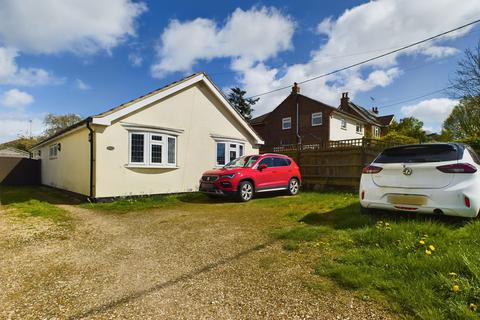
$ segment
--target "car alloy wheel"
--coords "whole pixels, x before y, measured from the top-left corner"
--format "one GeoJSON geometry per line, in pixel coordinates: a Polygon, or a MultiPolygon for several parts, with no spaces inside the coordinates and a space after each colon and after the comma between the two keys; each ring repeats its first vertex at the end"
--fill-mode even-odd
{"type": "Polygon", "coordinates": [[[244,182],[242,182],[240,186],[240,199],[245,202],[251,200],[253,196],[253,187],[251,183],[246,181],[244,182]]]}
{"type": "Polygon", "coordinates": [[[292,195],[296,195],[298,193],[299,189],[299,181],[296,179],[291,179],[289,183],[289,193],[292,195]]]}

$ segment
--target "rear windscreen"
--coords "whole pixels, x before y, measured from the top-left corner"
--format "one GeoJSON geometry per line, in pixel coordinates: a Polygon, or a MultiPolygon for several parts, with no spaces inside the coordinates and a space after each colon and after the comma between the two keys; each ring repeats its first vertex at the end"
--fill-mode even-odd
{"type": "Polygon", "coordinates": [[[451,161],[458,160],[462,155],[462,151],[453,145],[415,145],[411,146],[397,147],[384,150],[377,158],[374,162],[379,163],[411,163],[432,162],[451,161]]]}

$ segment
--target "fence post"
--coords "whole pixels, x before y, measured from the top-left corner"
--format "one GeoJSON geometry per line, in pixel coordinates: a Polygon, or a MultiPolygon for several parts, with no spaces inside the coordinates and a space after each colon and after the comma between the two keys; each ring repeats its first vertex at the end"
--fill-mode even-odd
{"type": "Polygon", "coordinates": [[[361,155],[361,162],[362,166],[365,166],[366,164],[366,147],[367,141],[365,137],[362,137],[361,155]]]}

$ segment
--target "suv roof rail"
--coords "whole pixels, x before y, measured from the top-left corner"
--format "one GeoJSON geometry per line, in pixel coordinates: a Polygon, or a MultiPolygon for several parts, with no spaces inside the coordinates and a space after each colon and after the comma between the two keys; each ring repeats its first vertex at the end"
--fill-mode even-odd
{"type": "Polygon", "coordinates": [[[282,154],[274,153],[264,153],[266,154],[261,154],[261,156],[274,156],[289,157],[287,156],[282,154]]]}

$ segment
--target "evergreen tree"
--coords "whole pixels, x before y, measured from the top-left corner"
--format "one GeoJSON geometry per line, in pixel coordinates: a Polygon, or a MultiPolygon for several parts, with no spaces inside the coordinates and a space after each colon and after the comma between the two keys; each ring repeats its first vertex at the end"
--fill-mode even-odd
{"type": "Polygon", "coordinates": [[[227,97],[232,106],[246,119],[250,121],[253,110],[252,106],[258,102],[259,98],[245,98],[246,92],[238,87],[233,87],[235,88],[231,88],[230,92],[227,97]]]}

